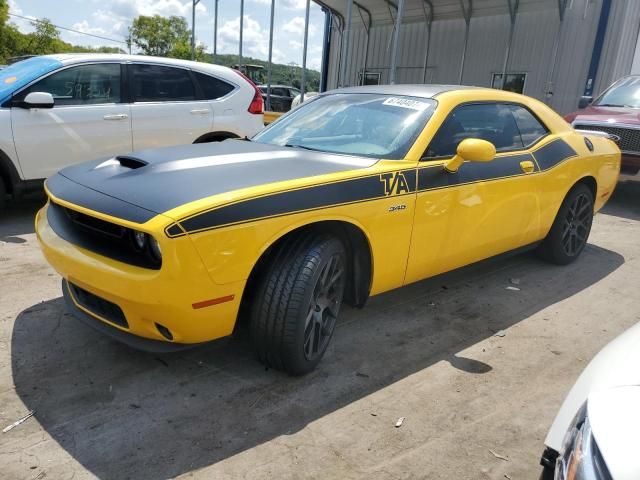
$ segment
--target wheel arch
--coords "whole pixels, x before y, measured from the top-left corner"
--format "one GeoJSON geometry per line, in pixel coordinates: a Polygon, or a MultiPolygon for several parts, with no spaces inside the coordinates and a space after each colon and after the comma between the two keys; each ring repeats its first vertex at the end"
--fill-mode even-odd
{"type": "Polygon", "coordinates": [[[552,222],[548,226],[544,232],[543,240],[548,235],[558,214],[562,205],[567,197],[577,186],[581,185],[585,185],[591,192],[593,196],[594,202],[594,207],[596,202],[597,196],[597,182],[594,176],[588,174],[576,180],[567,190],[555,209],[552,222]]]}
{"type": "Polygon", "coordinates": [[[362,307],[368,299],[373,279],[373,253],[370,241],[363,227],[351,221],[340,219],[322,219],[301,225],[297,225],[283,232],[265,246],[250,273],[243,292],[238,320],[236,324],[236,330],[239,324],[247,324],[249,310],[257,284],[263,277],[279,246],[293,235],[299,235],[310,234],[319,235],[328,233],[334,235],[342,241],[347,251],[349,258],[349,269],[345,302],[356,307],[362,307]]]}
{"type": "Polygon", "coordinates": [[[565,199],[571,190],[572,190],[578,185],[583,184],[587,186],[590,190],[593,196],[594,202],[595,203],[597,196],[597,181],[595,177],[591,175],[586,175],[577,180],[567,192],[565,195],[565,199]]]}
{"type": "Polygon", "coordinates": [[[231,138],[241,138],[238,134],[228,131],[218,131],[214,132],[209,132],[198,137],[193,143],[207,143],[221,141],[231,138]]]}
{"type": "Polygon", "coordinates": [[[15,165],[13,163],[9,157],[4,151],[0,150],[0,178],[4,183],[7,193],[12,194],[20,181],[20,177],[15,165]]]}

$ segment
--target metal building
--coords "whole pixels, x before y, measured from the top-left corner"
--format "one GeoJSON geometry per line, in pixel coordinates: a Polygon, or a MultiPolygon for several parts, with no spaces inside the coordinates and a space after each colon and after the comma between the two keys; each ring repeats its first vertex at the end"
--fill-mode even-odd
{"type": "Polygon", "coordinates": [[[580,96],[596,94],[618,78],[631,72],[640,28],[640,0],[315,0],[327,10],[323,67],[323,85],[326,89],[370,83],[433,83],[464,84],[508,89],[521,92],[544,101],[563,114],[575,109],[580,96]]]}

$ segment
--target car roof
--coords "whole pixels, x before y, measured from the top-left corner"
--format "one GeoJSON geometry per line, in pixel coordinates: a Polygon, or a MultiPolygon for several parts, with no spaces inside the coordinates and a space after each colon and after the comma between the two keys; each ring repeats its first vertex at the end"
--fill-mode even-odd
{"type": "Polygon", "coordinates": [[[45,55],[42,57],[48,57],[59,61],[64,65],[68,65],[86,62],[106,61],[123,62],[136,62],[160,64],[170,66],[180,66],[213,73],[222,73],[232,71],[227,67],[219,65],[172,58],[140,55],[118,54],[96,53],[69,53],[67,54],[59,54],[45,55]]]}
{"type": "Polygon", "coordinates": [[[399,85],[374,85],[354,87],[350,87],[333,90],[326,93],[369,93],[391,95],[400,95],[427,98],[433,98],[442,93],[451,91],[477,89],[480,90],[488,90],[480,87],[456,85],[424,84],[401,84],[399,85]]]}

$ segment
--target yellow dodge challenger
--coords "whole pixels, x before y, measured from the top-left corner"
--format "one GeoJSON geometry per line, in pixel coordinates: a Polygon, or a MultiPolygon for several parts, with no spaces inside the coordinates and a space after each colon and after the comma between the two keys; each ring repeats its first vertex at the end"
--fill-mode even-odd
{"type": "Polygon", "coordinates": [[[72,166],[46,180],[47,204],[36,216],[36,229],[45,257],[61,275],[65,301],[75,316],[99,330],[134,347],[152,351],[170,351],[231,335],[240,319],[246,319],[260,361],[293,374],[309,372],[320,362],[334,331],[342,302],[363,307],[368,297],[505,252],[532,246],[551,263],[568,264],[578,257],[586,244],[594,215],[612,195],[620,170],[620,150],[605,134],[577,132],[547,106],[525,96],[497,90],[454,86],[401,85],[347,88],[320,95],[287,114],[250,139],[149,150],[72,166]]]}

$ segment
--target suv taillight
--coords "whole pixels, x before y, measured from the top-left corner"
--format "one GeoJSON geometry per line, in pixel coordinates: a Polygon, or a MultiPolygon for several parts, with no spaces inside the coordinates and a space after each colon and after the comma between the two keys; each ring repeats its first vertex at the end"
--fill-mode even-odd
{"type": "Polygon", "coordinates": [[[254,95],[252,100],[248,108],[248,112],[254,114],[264,114],[264,104],[261,92],[252,80],[239,70],[234,71],[242,77],[253,87],[254,91],[254,95]]]}

